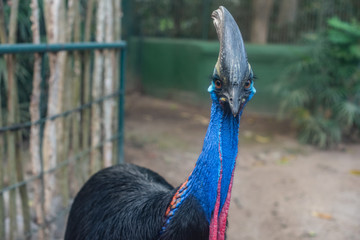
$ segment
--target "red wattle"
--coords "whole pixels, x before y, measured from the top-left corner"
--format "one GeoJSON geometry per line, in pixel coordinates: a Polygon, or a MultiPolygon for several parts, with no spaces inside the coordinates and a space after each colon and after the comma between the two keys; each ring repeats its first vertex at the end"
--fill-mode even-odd
{"type": "Polygon", "coordinates": [[[218,230],[218,222],[220,203],[220,197],[221,185],[222,173],[222,169],[220,172],[220,176],[218,182],[217,192],[217,196],[213,214],[210,224],[209,240],[217,240],[218,230]]]}
{"type": "Polygon", "coordinates": [[[226,227],[228,212],[230,204],[231,194],[232,187],[234,174],[235,169],[235,165],[233,170],[231,178],[227,195],[226,199],[219,217],[219,224],[218,231],[217,240],[224,240],[225,238],[226,227]]]}

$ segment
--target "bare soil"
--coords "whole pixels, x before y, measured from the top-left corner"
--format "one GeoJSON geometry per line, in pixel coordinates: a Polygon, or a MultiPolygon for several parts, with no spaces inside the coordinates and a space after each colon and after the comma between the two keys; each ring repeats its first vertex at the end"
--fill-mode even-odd
{"type": "MultiPolygon", "coordinates": [[[[345,145],[338,149],[325,151],[299,144],[296,140],[294,132],[290,125],[285,122],[280,122],[272,118],[256,115],[245,111],[241,121],[240,132],[239,151],[229,214],[228,240],[280,240],[315,239],[338,240],[360,240],[360,177],[355,170],[360,170],[360,144],[345,145]]],[[[209,119],[210,106],[196,107],[133,94],[127,97],[125,132],[125,151],[126,161],[147,167],[157,172],[175,186],[179,185],[187,178],[193,167],[201,150],[209,119]]]]}

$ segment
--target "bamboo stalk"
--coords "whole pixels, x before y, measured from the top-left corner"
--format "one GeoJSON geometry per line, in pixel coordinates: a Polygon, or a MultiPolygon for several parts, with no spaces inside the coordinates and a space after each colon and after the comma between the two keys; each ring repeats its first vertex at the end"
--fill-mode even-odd
{"type": "MultiPolygon", "coordinates": [[[[64,130],[61,134],[61,145],[64,147],[60,150],[59,148],[58,157],[59,157],[58,161],[60,162],[65,161],[68,157],[71,150],[70,136],[71,130],[70,131],[71,125],[70,126],[71,116],[59,119],[62,123],[64,130]]],[[[63,167],[59,172],[58,178],[60,187],[60,191],[62,199],[62,207],[64,208],[68,206],[69,202],[69,172],[68,167],[63,167]]],[[[70,74],[67,70],[66,74],[67,78],[64,84],[64,89],[67,89],[64,94],[63,104],[64,106],[64,111],[70,108],[70,103],[69,99],[71,99],[71,95],[72,89],[71,91],[70,81],[72,77],[71,72],[70,74]]],[[[70,68],[70,60],[67,64],[68,68],[70,68]]]]}
{"type": "MultiPolygon", "coordinates": [[[[121,39],[121,20],[122,16],[121,1],[113,0],[114,22],[114,40],[116,41],[120,41],[121,39]]],[[[113,89],[119,89],[117,84],[120,84],[119,80],[120,72],[120,68],[118,68],[118,64],[119,56],[121,50],[117,51],[116,51],[114,55],[115,59],[113,61],[113,68],[114,74],[113,89]]],[[[114,104],[113,109],[113,116],[118,116],[118,104],[120,104],[119,100],[114,104]]],[[[113,124],[112,129],[113,133],[117,133],[118,123],[119,119],[116,120],[118,121],[113,121],[113,124]]],[[[118,152],[117,148],[118,144],[113,144],[113,156],[117,156],[117,152],[118,152]]],[[[113,157],[113,164],[117,164],[117,158],[113,157]]]]}
{"type": "MultiPolygon", "coordinates": [[[[52,168],[56,167],[57,157],[56,153],[57,151],[56,145],[57,147],[57,129],[54,121],[46,121],[44,130],[43,147],[43,167],[45,171],[52,168]]],[[[49,53],[49,65],[50,71],[48,97],[48,104],[47,115],[51,116],[57,113],[57,95],[59,82],[57,74],[55,70],[56,66],[56,53],[49,53]]],[[[57,26],[56,22],[57,20],[57,14],[53,10],[55,4],[53,1],[45,0],[44,3],[44,10],[46,22],[47,36],[48,42],[52,43],[56,42],[57,26]]],[[[45,215],[47,219],[49,215],[53,215],[51,209],[53,194],[55,190],[56,182],[55,176],[52,174],[44,175],[44,181],[45,185],[44,192],[44,205],[45,215]]],[[[47,233],[48,235],[50,230],[48,227],[45,231],[46,235],[47,233]]],[[[50,237],[47,235],[46,238],[50,237]]]]}
{"type": "MultiPolygon", "coordinates": [[[[16,189],[13,189],[9,191],[9,221],[10,219],[9,228],[9,239],[12,240],[15,238],[15,234],[17,231],[16,213],[17,215],[16,206],[16,189]]],[[[16,171],[15,168],[15,150],[15,141],[16,141],[14,132],[9,132],[7,135],[7,145],[8,167],[8,173],[13,173],[16,171]]],[[[9,174],[9,184],[15,184],[16,182],[16,175],[14,174],[9,174]]],[[[12,87],[12,84],[8,85],[12,87]]]]}
{"type": "MultiPolygon", "coordinates": [[[[41,73],[42,57],[38,53],[34,53],[33,85],[32,94],[30,104],[30,113],[31,121],[34,122],[41,118],[40,108],[41,88],[41,73]]],[[[32,172],[35,176],[40,174],[41,170],[41,165],[40,132],[40,125],[32,125],[30,132],[30,149],[32,168],[32,172]]],[[[42,204],[42,185],[41,180],[36,180],[34,187],[34,195],[33,202],[35,210],[36,218],[36,223],[41,226],[45,225],[44,212],[44,207],[42,204]]],[[[39,21],[40,11],[39,6],[37,0],[32,0],[31,4],[32,14],[31,16],[33,41],[34,44],[40,44],[40,28],[39,21]]],[[[46,236],[44,228],[40,228],[38,232],[38,240],[44,240],[46,236]]]]}
{"type": "MultiPolygon", "coordinates": [[[[5,208],[4,197],[2,193],[0,193],[0,239],[5,239],[5,233],[6,235],[5,228],[5,208]]],[[[4,135],[2,134],[0,134],[0,156],[4,156],[0,163],[1,163],[3,167],[5,164],[5,146],[4,135]]],[[[0,189],[2,189],[5,187],[4,182],[4,169],[2,166],[0,169],[0,189]]],[[[0,124],[1,128],[3,126],[2,105],[1,96],[0,98],[0,124]]],[[[0,86],[1,84],[1,74],[0,76],[0,86]]]]}
{"type": "MultiPolygon", "coordinates": [[[[100,169],[101,153],[100,149],[97,147],[101,142],[101,121],[100,116],[102,115],[101,108],[99,104],[92,105],[91,119],[92,117],[91,128],[91,147],[94,148],[91,154],[90,163],[90,169],[91,173],[95,173],[96,171],[100,169]]],[[[102,94],[102,83],[103,71],[104,57],[102,51],[96,49],[95,54],[95,59],[94,74],[92,86],[92,98],[95,99],[99,98],[102,94]]],[[[96,36],[96,42],[104,42],[104,33],[105,15],[105,0],[99,0],[97,10],[96,36]]]]}
{"type": "MultiPolygon", "coordinates": [[[[31,221],[30,217],[29,198],[28,199],[27,185],[23,185],[19,187],[20,199],[22,208],[23,224],[24,227],[23,232],[25,237],[26,235],[25,239],[29,239],[32,237],[29,235],[30,231],[31,221]]],[[[22,152],[23,148],[23,143],[22,132],[17,130],[15,138],[16,145],[16,149],[21,149],[15,152],[15,164],[17,180],[18,182],[22,182],[24,181],[23,160],[22,152]]],[[[15,122],[20,122],[20,118],[18,98],[17,97],[15,103],[14,101],[15,107],[15,118],[16,116],[15,122]]],[[[18,88],[16,84],[16,89],[18,88]]],[[[16,96],[18,95],[16,91],[16,96]]],[[[16,83],[16,79],[15,82],[16,83]]]]}
{"type": "MultiPolygon", "coordinates": [[[[49,117],[63,111],[64,76],[66,57],[66,52],[49,53],[49,63],[50,71],[48,97],[48,102],[47,113],[49,117]]],[[[47,121],[45,125],[43,146],[44,168],[45,171],[55,167],[57,163],[63,159],[63,155],[58,155],[63,153],[64,148],[62,143],[64,130],[63,119],[58,119],[53,121],[47,121]]],[[[45,11],[44,9],[46,23],[48,43],[58,43],[64,42],[64,38],[66,34],[62,34],[64,28],[65,12],[65,2],[62,0],[44,0],[45,11]]],[[[44,176],[45,188],[45,206],[44,206],[46,218],[50,220],[56,216],[55,209],[53,205],[53,198],[57,188],[58,184],[55,174],[51,173],[44,176]]],[[[48,229],[51,233],[51,230],[54,225],[48,225],[48,229]]]]}
{"type": "MultiPolygon", "coordinates": [[[[92,76],[90,68],[91,66],[91,56],[89,51],[84,52],[84,63],[83,86],[83,97],[82,102],[83,104],[88,103],[91,99],[91,76],[92,76]]],[[[84,151],[90,147],[90,132],[91,110],[87,108],[82,112],[82,150],[84,151]]],[[[86,16],[85,25],[84,42],[90,41],[91,33],[91,29],[93,17],[94,7],[94,0],[89,0],[88,2],[86,16]]],[[[87,159],[87,156],[84,156],[81,162],[81,164],[84,170],[82,172],[82,181],[86,180],[90,171],[88,164],[84,164],[84,160],[87,159]]]]}
{"type": "MultiPolygon", "coordinates": [[[[16,123],[16,113],[18,99],[17,98],[17,87],[15,75],[15,57],[12,55],[8,55],[6,59],[7,64],[8,82],[8,99],[7,103],[8,107],[8,120],[7,124],[11,125],[16,123]]],[[[16,141],[16,133],[12,132],[8,132],[7,142],[8,164],[8,172],[12,173],[16,172],[16,147],[15,149],[16,141]]],[[[16,216],[17,213],[16,208],[16,190],[14,189],[10,191],[9,201],[9,209],[10,227],[9,238],[10,240],[14,239],[17,231],[17,227],[16,216]]],[[[18,11],[18,0],[14,0],[12,3],[10,18],[9,29],[9,34],[8,43],[12,44],[16,42],[17,19],[18,11]]],[[[16,174],[9,174],[9,184],[16,184],[16,174]]]]}
{"type": "MultiPolygon", "coordinates": [[[[14,61],[8,65],[13,69],[8,69],[8,71],[12,71],[9,77],[10,77],[9,82],[12,81],[12,89],[9,88],[10,92],[12,92],[11,101],[13,101],[12,106],[9,105],[13,112],[9,118],[15,122],[13,123],[20,122],[20,118],[18,104],[18,89],[16,80],[15,71],[16,65],[15,60],[12,55],[10,58],[9,56],[9,61],[14,61]]],[[[24,228],[24,237],[30,232],[30,214],[28,194],[26,184],[19,187],[20,198],[22,207],[23,222],[24,228]]],[[[15,152],[15,168],[17,179],[20,182],[24,181],[24,177],[22,151],[23,148],[22,143],[22,134],[19,130],[14,137],[13,135],[12,138],[15,137],[15,142],[16,148],[21,150],[15,152]]],[[[10,20],[9,39],[9,43],[15,43],[16,41],[17,20],[18,10],[19,1],[13,1],[12,6],[10,20]]],[[[26,239],[30,239],[29,235],[26,239]]],[[[16,201],[14,203],[16,208],[16,201]]],[[[14,173],[10,175],[15,175],[14,173]]],[[[15,220],[16,222],[16,215],[15,220]]]]}
{"type": "MultiPolygon", "coordinates": [[[[0,193],[0,239],[5,239],[6,234],[5,225],[5,217],[6,219],[5,206],[4,197],[2,193],[0,193]]],[[[0,43],[4,45],[7,41],[4,22],[4,14],[3,1],[0,1],[0,43]]],[[[3,157],[1,161],[2,166],[5,166],[5,147],[6,149],[5,142],[5,134],[0,134],[0,156],[4,156],[3,157]]],[[[5,167],[1,167],[0,170],[0,189],[2,189],[5,187],[4,182],[5,175],[4,168],[5,167]]],[[[0,96],[0,126],[4,126],[3,120],[2,105],[2,99],[0,96]]],[[[0,76],[0,86],[1,84],[1,74],[0,76]]]]}
{"type": "MultiPolygon", "coordinates": [[[[17,94],[17,89],[14,71],[13,71],[15,63],[14,56],[10,55],[7,58],[8,85],[8,119],[7,123],[10,125],[15,123],[16,115],[15,111],[17,94]]],[[[16,141],[16,132],[7,132],[7,145],[8,167],[8,172],[9,184],[16,184],[16,174],[10,174],[16,171],[15,161],[16,155],[16,147],[15,149],[16,141]]],[[[9,209],[10,227],[9,238],[14,240],[14,236],[17,231],[16,216],[17,212],[16,201],[16,189],[12,189],[14,190],[10,190],[9,203],[9,209]]]]}
{"type": "MultiPolygon", "coordinates": [[[[104,61],[106,68],[105,67],[104,86],[104,94],[107,95],[111,94],[113,92],[114,78],[114,74],[113,70],[114,66],[113,64],[115,56],[113,50],[105,50],[105,61],[104,61]]],[[[112,136],[112,131],[113,109],[115,104],[113,99],[109,99],[108,101],[104,101],[103,104],[104,120],[103,118],[104,132],[104,139],[110,139],[112,136]]],[[[114,22],[112,6],[112,0],[106,0],[104,4],[105,6],[106,17],[105,22],[106,22],[105,35],[105,42],[113,42],[114,40],[113,34],[114,32],[113,28],[114,22]]],[[[104,144],[103,155],[103,167],[108,167],[112,165],[113,155],[113,142],[109,141],[104,144]]]]}
{"type": "Polygon", "coordinates": [[[0,1],[0,42],[3,44],[7,43],[7,39],[5,25],[5,21],[4,10],[3,1],[0,1]]]}
{"type": "MultiPolygon", "coordinates": [[[[70,64],[71,60],[69,54],[64,54],[59,60],[59,65],[61,68],[61,82],[63,82],[63,89],[66,89],[64,96],[61,100],[63,103],[62,111],[65,111],[71,108],[71,101],[73,89],[72,87],[73,81],[71,71],[67,70],[72,68],[70,64]]],[[[63,130],[60,136],[61,147],[58,152],[59,162],[65,161],[69,156],[72,150],[73,150],[70,143],[71,133],[71,128],[72,116],[61,119],[63,130]]],[[[70,0],[68,1],[67,12],[63,6],[62,10],[62,20],[60,21],[63,25],[62,29],[66,29],[66,33],[63,40],[66,42],[70,42],[72,37],[74,21],[75,17],[75,8],[78,1],[70,0]]],[[[69,206],[69,168],[66,167],[61,169],[59,176],[59,181],[61,192],[63,208],[69,206]]]]}
{"type": "MultiPolygon", "coordinates": [[[[80,103],[81,95],[81,57],[79,51],[75,51],[73,57],[74,55],[73,76],[73,85],[72,106],[76,107],[80,106],[81,102],[80,103]]],[[[81,114],[77,113],[72,116],[72,150],[73,155],[77,154],[80,150],[80,128],[81,114]]],[[[80,20],[79,7],[79,2],[75,0],[74,10],[75,14],[74,25],[74,42],[80,42],[81,24],[80,20]]],[[[73,174],[73,179],[75,180],[75,184],[71,184],[73,190],[77,192],[81,184],[82,186],[81,170],[82,172],[82,164],[76,162],[75,167],[75,177],[73,174]]]]}
{"type": "MultiPolygon", "coordinates": [[[[29,201],[27,189],[27,185],[23,185],[19,187],[19,188],[22,210],[24,229],[23,228],[24,235],[24,239],[30,240],[31,238],[30,231],[31,233],[31,221],[30,214],[29,201]]],[[[21,131],[18,131],[16,136],[17,148],[21,150],[20,151],[16,151],[16,166],[17,180],[20,182],[24,181],[23,160],[22,152],[23,146],[22,134],[21,131]]]]}

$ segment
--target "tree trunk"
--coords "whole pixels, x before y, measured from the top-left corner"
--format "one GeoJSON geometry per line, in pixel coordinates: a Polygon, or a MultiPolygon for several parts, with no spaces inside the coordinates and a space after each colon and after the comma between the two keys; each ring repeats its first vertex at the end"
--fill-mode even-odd
{"type": "MultiPolygon", "coordinates": [[[[101,156],[101,152],[99,148],[101,141],[102,132],[101,129],[101,116],[102,116],[100,104],[94,104],[92,107],[92,112],[91,135],[92,133],[91,142],[92,151],[91,156],[90,167],[91,173],[93,173],[100,169],[101,156]]],[[[102,89],[103,69],[104,59],[102,50],[95,50],[95,59],[94,74],[92,88],[92,99],[94,100],[100,98],[102,94],[102,89]]],[[[105,34],[104,30],[105,26],[105,17],[106,13],[105,0],[99,0],[97,10],[96,36],[96,42],[103,42],[104,40],[105,34]]]]}
{"type": "Polygon", "coordinates": [[[297,16],[298,0],[281,0],[280,8],[278,17],[277,18],[277,23],[278,27],[281,27],[285,25],[293,24],[295,21],[297,16]]]}
{"type": "Polygon", "coordinates": [[[268,32],[269,28],[268,26],[269,24],[269,20],[272,12],[274,0],[253,0],[252,3],[252,18],[251,33],[250,38],[252,43],[264,44],[267,43],[268,32]]]}
{"type": "Polygon", "coordinates": [[[175,1],[171,1],[171,10],[173,18],[174,24],[174,36],[175,38],[180,36],[181,34],[181,21],[183,16],[184,6],[184,0],[177,0],[175,1]]]}
{"type": "Polygon", "coordinates": [[[296,30],[294,28],[294,24],[296,20],[297,16],[298,2],[298,0],[282,0],[281,3],[279,13],[277,20],[277,28],[278,34],[277,34],[280,39],[277,39],[282,42],[294,40],[296,30]]]}

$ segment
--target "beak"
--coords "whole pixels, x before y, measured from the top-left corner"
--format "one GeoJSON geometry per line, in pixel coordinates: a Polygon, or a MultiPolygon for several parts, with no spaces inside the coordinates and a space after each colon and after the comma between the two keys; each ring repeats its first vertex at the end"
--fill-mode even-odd
{"type": "Polygon", "coordinates": [[[241,95],[241,92],[238,86],[234,86],[230,92],[229,103],[230,108],[233,115],[235,117],[238,115],[242,107],[243,99],[241,95]]]}

